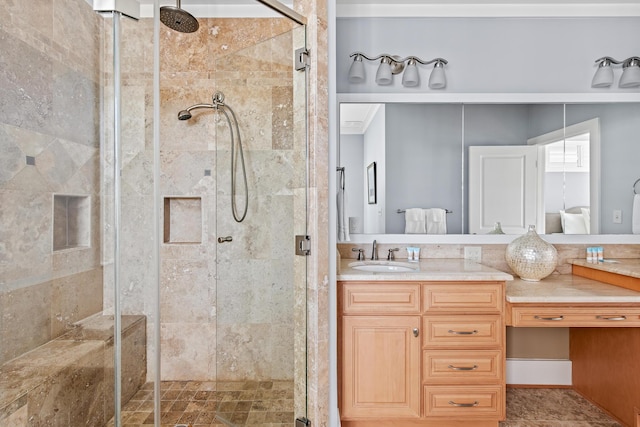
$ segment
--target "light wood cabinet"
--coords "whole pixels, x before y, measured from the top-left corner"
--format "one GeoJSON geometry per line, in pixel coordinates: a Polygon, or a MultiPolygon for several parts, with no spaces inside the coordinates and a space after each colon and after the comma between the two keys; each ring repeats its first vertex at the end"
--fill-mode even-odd
{"type": "Polygon", "coordinates": [[[594,305],[561,304],[512,305],[509,309],[511,325],[515,327],[635,327],[640,327],[640,308],[627,306],[615,305],[608,307],[602,304],[594,305]]]}
{"type": "Polygon", "coordinates": [[[339,343],[340,411],[343,426],[434,426],[443,427],[467,425],[471,422],[478,426],[496,426],[505,415],[504,290],[504,282],[339,282],[339,343]]]}
{"type": "Polygon", "coordinates": [[[423,327],[426,339],[425,343],[425,347],[430,348],[461,348],[465,349],[493,347],[499,347],[503,339],[503,323],[500,315],[458,315],[423,316],[423,327]]]}
{"type": "Polygon", "coordinates": [[[420,316],[399,316],[345,316],[342,323],[343,341],[342,416],[348,418],[416,418],[420,416],[420,340],[417,332],[420,325],[420,316]]]}
{"type": "Polygon", "coordinates": [[[475,419],[486,418],[501,418],[504,411],[505,401],[501,386],[472,386],[443,387],[445,386],[424,386],[425,404],[425,415],[434,417],[475,419]]]}
{"type": "Polygon", "coordinates": [[[504,368],[503,352],[498,350],[477,350],[473,351],[445,350],[431,350],[423,352],[423,378],[426,384],[467,384],[472,380],[477,383],[494,384],[501,384],[504,368]]]}

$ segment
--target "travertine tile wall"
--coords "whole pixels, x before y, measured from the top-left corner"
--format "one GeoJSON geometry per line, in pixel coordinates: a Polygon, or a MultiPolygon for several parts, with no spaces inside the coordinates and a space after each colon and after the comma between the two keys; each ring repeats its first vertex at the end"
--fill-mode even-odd
{"type": "MultiPolygon", "coordinates": [[[[69,323],[102,308],[101,259],[107,266],[103,277],[111,282],[111,234],[104,234],[104,252],[100,254],[100,214],[107,229],[112,223],[109,179],[99,195],[99,125],[101,112],[105,123],[110,123],[111,106],[106,102],[100,112],[101,63],[110,64],[110,22],[105,25],[83,0],[67,0],[33,5],[28,2],[1,3],[0,49],[3,53],[0,92],[0,145],[3,153],[0,171],[0,210],[3,227],[0,231],[0,287],[3,357],[10,358],[53,337],[69,323]],[[51,253],[52,193],[58,191],[73,195],[92,195],[91,249],[51,253]],[[9,349],[4,343],[18,343],[17,336],[30,337],[28,342],[9,349]],[[35,156],[37,165],[26,167],[25,156],[35,156]],[[14,328],[29,323],[34,331],[14,328]],[[56,303],[70,308],[53,308],[56,303]],[[79,296],[77,302],[67,295],[79,296]]],[[[123,167],[125,201],[123,205],[124,251],[123,270],[125,312],[149,313],[151,283],[146,276],[152,267],[150,245],[139,243],[150,239],[153,232],[151,221],[151,137],[152,23],[123,20],[123,46],[123,167]]],[[[328,148],[327,125],[326,2],[298,1],[295,8],[308,17],[307,44],[312,51],[309,102],[311,172],[310,213],[310,234],[317,236],[309,263],[310,320],[309,324],[310,416],[319,425],[325,424],[328,393],[327,249],[327,157],[328,148]]],[[[207,102],[216,70],[195,67],[214,60],[215,55],[252,45],[261,34],[256,29],[265,24],[222,20],[206,28],[214,44],[195,43],[167,32],[163,34],[188,52],[176,63],[172,54],[163,54],[163,83],[175,79],[198,89],[186,95],[178,86],[179,98],[174,98],[181,108],[196,102],[207,102]]],[[[181,259],[199,258],[199,266],[207,265],[210,253],[201,248],[165,248],[165,258],[181,259]]],[[[178,329],[172,330],[170,322],[163,328],[165,339],[175,344],[173,358],[190,357],[178,329]]],[[[182,151],[184,134],[163,128],[163,140],[182,151]]],[[[165,267],[185,275],[190,282],[195,277],[173,260],[165,267]]],[[[110,152],[104,151],[104,178],[110,178],[110,152]]],[[[163,122],[175,119],[173,106],[163,111],[163,122]]],[[[275,136],[281,149],[291,143],[276,130],[275,136]]],[[[212,132],[218,126],[202,120],[193,126],[207,127],[212,132]]],[[[178,159],[193,170],[193,155],[178,159]]],[[[301,190],[294,190],[294,211],[300,204],[301,190]]],[[[273,90],[273,100],[286,95],[281,88],[273,90]]],[[[110,285],[105,287],[105,301],[112,301],[110,285]]],[[[111,130],[106,125],[102,135],[108,143],[111,130]]],[[[163,166],[167,171],[176,159],[171,157],[163,166]]],[[[105,64],[104,83],[112,77],[105,64]]],[[[172,90],[163,84],[163,100],[172,90]]],[[[303,322],[304,313],[296,312],[296,322],[303,322]]],[[[105,101],[113,91],[105,84],[105,101]]],[[[270,35],[283,32],[275,24],[270,35]]],[[[207,151],[212,140],[201,140],[207,151]]],[[[296,260],[296,270],[306,262],[301,259],[296,260]]],[[[304,338],[296,339],[296,345],[305,346],[304,338]]],[[[304,302],[304,293],[294,297],[304,302]]],[[[217,272],[209,268],[207,278],[217,272]]],[[[279,109],[273,116],[282,119],[279,109]]],[[[205,323],[195,327],[207,330],[205,323]]]]}
{"type": "Polygon", "coordinates": [[[99,176],[100,74],[102,21],[84,0],[66,0],[58,2],[0,2],[0,45],[0,214],[0,364],[63,334],[70,324],[100,310],[102,306],[102,273],[100,263],[100,189],[99,176]],[[54,194],[82,196],[90,200],[90,247],[53,251],[53,235],[54,194]],[[28,164],[26,156],[32,157],[36,164],[28,164]]]}
{"type": "MultiPolygon", "coordinates": [[[[301,120],[294,117],[292,70],[292,34],[279,35],[290,29],[292,24],[283,19],[200,19],[201,28],[195,35],[181,34],[168,30],[162,31],[161,92],[161,147],[163,179],[161,185],[163,194],[197,194],[202,197],[204,238],[197,254],[193,248],[162,247],[161,283],[162,377],[166,380],[236,380],[293,379],[293,267],[290,246],[294,217],[295,192],[304,188],[304,137],[295,139],[291,129],[301,120]],[[209,102],[215,90],[221,90],[238,117],[243,142],[250,195],[249,210],[243,223],[235,223],[231,214],[230,173],[230,134],[224,117],[209,110],[195,112],[191,121],[176,121],[176,112],[194,103],[209,102]],[[220,244],[216,241],[219,236],[233,236],[233,242],[220,244]],[[212,177],[204,176],[207,169],[212,170],[212,177]]],[[[241,210],[245,200],[238,196],[237,203],[241,210]]]]}
{"type": "MultiPolygon", "coordinates": [[[[199,19],[201,30],[192,34],[183,34],[161,27],[161,165],[160,191],[163,197],[197,199],[202,212],[190,216],[195,223],[179,225],[191,242],[161,244],[160,288],[163,380],[231,380],[292,379],[294,368],[294,342],[304,350],[304,333],[293,334],[305,326],[305,311],[294,309],[294,299],[304,304],[304,289],[295,289],[293,284],[304,284],[304,258],[293,261],[293,231],[304,234],[305,174],[305,97],[294,97],[292,92],[304,90],[304,75],[293,71],[293,45],[304,41],[304,33],[285,19],[199,19]],[[238,225],[232,218],[230,204],[230,137],[225,116],[210,110],[196,110],[191,121],[177,121],[177,112],[197,103],[210,103],[215,90],[222,90],[238,118],[243,141],[250,195],[247,219],[238,225]],[[233,236],[233,243],[218,244],[218,236],[233,236]]],[[[151,58],[153,21],[145,19],[138,22],[123,21],[123,124],[123,232],[122,284],[123,308],[126,313],[152,313],[151,305],[156,287],[148,273],[152,267],[152,154],[150,125],[153,116],[151,58]]],[[[105,293],[111,295],[110,272],[107,268],[105,293]]],[[[304,351],[297,362],[297,371],[304,370],[304,351]]],[[[240,210],[245,203],[241,196],[237,201],[240,210]]]]}

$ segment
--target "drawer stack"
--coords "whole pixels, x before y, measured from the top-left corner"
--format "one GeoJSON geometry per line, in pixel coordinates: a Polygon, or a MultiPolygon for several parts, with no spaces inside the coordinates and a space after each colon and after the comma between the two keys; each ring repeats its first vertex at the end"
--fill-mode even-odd
{"type": "Polygon", "coordinates": [[[495,425],[505,417],[505,367],[504,282],[339,282],[339,344],[340,412],[343,426],[349,427],[394,425],[440,427],[471,423],[478,426],[495,425]]]}
{"type": "Polygon", "coordinates": [[[504,354],[504,334],[503,311],[504,304],[503,285],[499,283],[446,283],[425,283],[422,288],[423,304],[422,328],[423,332],[422,353],[423,412],[425,417],[443,417],[459,419],[501,419],[505,417],[504,354]]]}

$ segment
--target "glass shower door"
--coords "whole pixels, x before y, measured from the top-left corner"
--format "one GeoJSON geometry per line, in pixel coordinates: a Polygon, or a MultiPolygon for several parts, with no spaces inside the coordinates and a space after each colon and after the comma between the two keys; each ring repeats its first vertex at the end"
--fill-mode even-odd
{"type": "Polygon", "coordinates": [[[222,114],[216,114],[216,205],[215,209],[217,241],[216,256],[216,367],[218,406],[218,419],[230,425],[257,425],[265,423],[279,423],[291,425],[296,417],[306,416],[306,258],[294,255],[295,235],[306,235],[307,218],[306,72],[294,70],[294,51],[305,46],[305,28],[301,26],[248,48],[216,60],[217,90],[224,93],[226,104],[234,110],[238,121],[240,138],[234,137],[234,163],[228,123],[222,114]],[[248,198],[246,219],[238,223],[232,213],[232,172],[234,176],[236,217],[240,217],[248,198]],[[246,198],[242,165],[242,156],[245,164],[248,193],[246,198]],[[241,156],[238,139],[241,140],[243,152],[241,156]]]}

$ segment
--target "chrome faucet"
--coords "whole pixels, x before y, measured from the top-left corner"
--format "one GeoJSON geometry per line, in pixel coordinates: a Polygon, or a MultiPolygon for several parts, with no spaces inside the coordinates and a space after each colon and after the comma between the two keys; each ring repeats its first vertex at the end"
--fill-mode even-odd
{"type": "Polygon", "coordinates": [[[372,251],[371,260],[378,260],[377,245],[377,241],[375,240],[374,239],[373,244],[372,251]]]}

